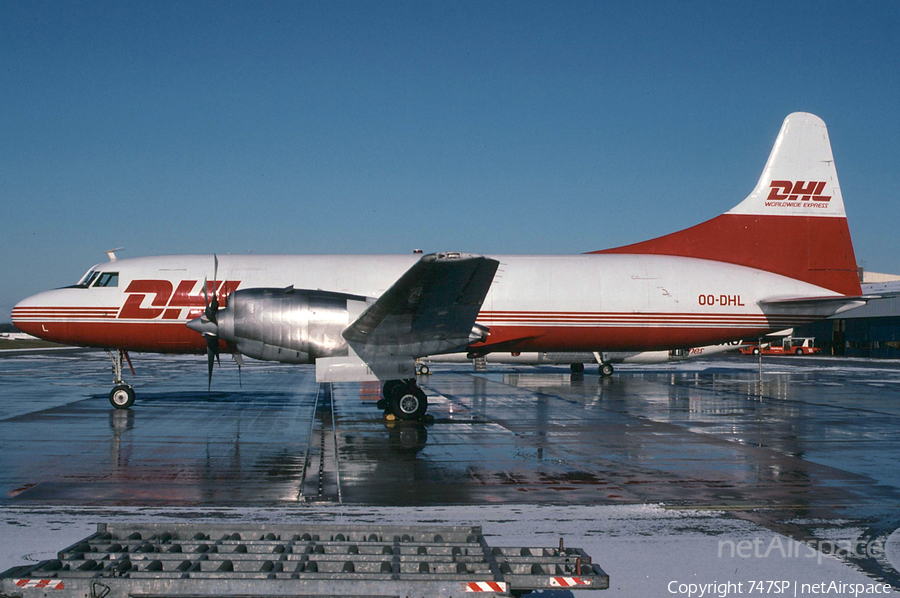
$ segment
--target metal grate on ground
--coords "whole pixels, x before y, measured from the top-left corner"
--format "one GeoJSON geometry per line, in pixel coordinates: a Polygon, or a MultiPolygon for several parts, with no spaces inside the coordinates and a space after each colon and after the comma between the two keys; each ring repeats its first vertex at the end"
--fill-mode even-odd
{"type": "Polygon", "coordinates": [[[490,547],[479,526],[423,527],[419,526],[329,525],[99,524],[97,532],[57,554],[58,558],[30,566],[15,567],[0,574],[0,594],[7,596],[68,598],[78,596],[85,598],[255,596],[406,596],[519,595],[535,590],[553,588],[608,589],[608,575],[581,549],[564,547],[562,538],[558,547],[490,547]]]}

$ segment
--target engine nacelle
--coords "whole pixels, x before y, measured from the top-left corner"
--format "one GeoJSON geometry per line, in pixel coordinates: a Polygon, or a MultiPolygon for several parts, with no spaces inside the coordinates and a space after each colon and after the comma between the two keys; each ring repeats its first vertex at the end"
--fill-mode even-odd
{"type": "Polygon", "coordinates": [[[348,356],[348,346],[341,333],[368,305],[365,297],[315,290],[297,290],[289,288],[257,288],[234,291],[228,298],[227,307],[217,312],[218,334],[222,339],[235,344],[237,352],[256,359],[303,364],[314,363],[316,358],[348,356]]]}

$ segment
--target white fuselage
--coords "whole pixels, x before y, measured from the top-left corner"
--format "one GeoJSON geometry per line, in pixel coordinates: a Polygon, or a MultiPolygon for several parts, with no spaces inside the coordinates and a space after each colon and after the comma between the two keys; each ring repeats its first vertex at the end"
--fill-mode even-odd
{"type": "MultiPolygon", "coordinates": [[[[525,351],[643,351],[699,346],[755,336],[832,315],[825,306],[813,311],[774,311],[758,304],[761,299],[775,297],[839,296],[833,291],[768,272],[711,260],[657,255],[585,254],[560,256],[546,255],[491,256],[501,262],[476,322],[490,329],[490,336],[480,347],[486,350],[525,351]]],[[[205,350],[204,340],[184,324],[204,312],[203,280],[211,291],[214,279],[223,306],[232,290],[264,287],[289,287],[330,291],[377,298],[420,258],[417,254],[403,255],[220,255],[215,273],[213,255],[163,256],[115,260],[92,267],[93,272],[117,273],[116,286],[56,289],[23,300],[13,311],[13,320],[20,329],[53,340],[80,345],[164,352],[195,352],[205,350]]]]}

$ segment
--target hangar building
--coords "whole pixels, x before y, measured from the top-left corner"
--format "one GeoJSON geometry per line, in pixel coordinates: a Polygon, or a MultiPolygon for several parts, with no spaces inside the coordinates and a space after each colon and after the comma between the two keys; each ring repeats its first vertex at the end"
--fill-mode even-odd
{"type": "Polygon", "coordinates": [[[815,337],[817,345],[822,348],[823,354],[830,355],[854,357],[900,358],[900,276],[863,272],[862,277],[862,292],[866,295],[894,294],[894,296],[871,301],[866,305],[839,315],[832,318],[795,329],[794,335],[800,337],[815,337]]]}

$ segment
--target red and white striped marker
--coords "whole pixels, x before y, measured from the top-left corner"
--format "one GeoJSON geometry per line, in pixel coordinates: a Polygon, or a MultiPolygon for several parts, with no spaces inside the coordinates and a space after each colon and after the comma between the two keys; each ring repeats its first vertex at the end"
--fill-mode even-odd
{"type": "Polygon", "coordinates": [[[46,579],[20,579],[15,581],[16,585],[24,589],[37,588],[42,589],[47,588],[60,590],[65,588],[63,581],[58,579],[54,580],[46,579]]]}
{"type": "Polygon", "coordinates": [[[589,578],[577,577],[552,577],[550,580],[550,587],[563,587],[586,586],[591,585],[591,581],[589,578]]]}
{"type": "Polygon", "coordinates": [[[484,582],[470,582],[466,583],[465,588],[466,592],[507,592],[507,583],[503,582],[486,581],[484,582]]]}

